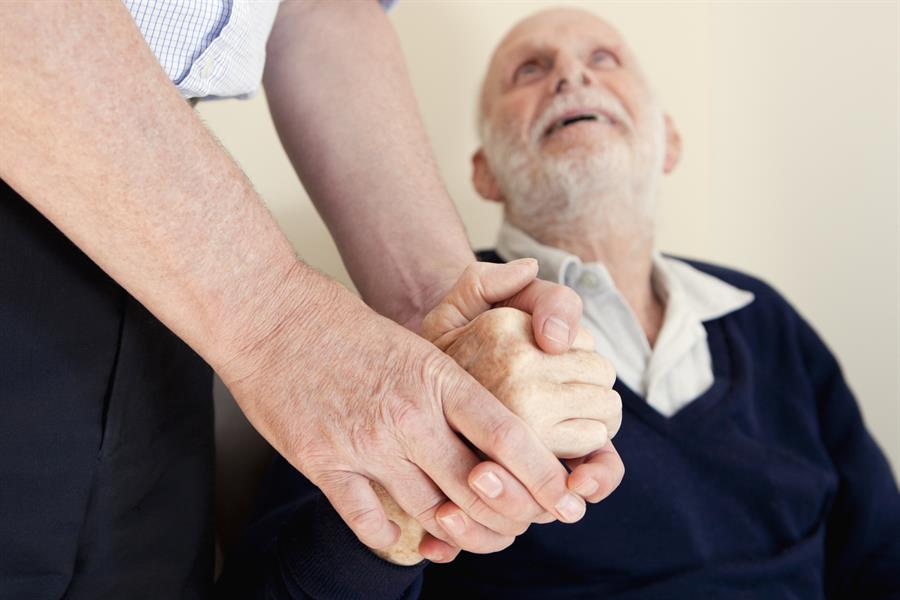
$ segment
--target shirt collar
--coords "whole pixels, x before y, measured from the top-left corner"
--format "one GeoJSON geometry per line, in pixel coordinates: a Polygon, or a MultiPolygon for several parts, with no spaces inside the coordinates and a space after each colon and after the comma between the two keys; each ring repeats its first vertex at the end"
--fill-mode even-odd
{"type": "MultiPolygon", "coordinates": [[[[751,292],[737,288],[680,260],[664,256],[657,251],[653,257],[653,283],[655,291],[667,304],[670,299],[685,307],[702,322],[716,319],[747,306],[755,299],[751,292]]],[[[496,249],[497,254],[506,261],[532,256],[539,261],[539,278],[565,285],[570,284],[574,273],[582,271],[583,267],[590,266],[613,286],[604,266],[598,263],[583,263],[579,257],[554,247],[544,245],[504,220],[500,228],[496,249]]]]}
{"type": "Polygon", "coordinates": [[[579,258],[560,249],[542,244],[524,232],[505,221],[500,226],[496,248],[497,254],[507,262],[521,258],[531,257],[537,259],[539,264],[539,270],[538,277],[543,280],[566,284],[566,272],[573,266],[581,266],[582,262],[579,258]]]}
{"type": "Polygon", "coordinates": [[[655,289],[664,299],[673,294],[679,296],[701,322],[714,320],[749,305],[754,299],[754,295],[750,292],[736,287],[718,278],[706,273],[679,259],[664,256],[655,251],[653,273],[655,289]]]}

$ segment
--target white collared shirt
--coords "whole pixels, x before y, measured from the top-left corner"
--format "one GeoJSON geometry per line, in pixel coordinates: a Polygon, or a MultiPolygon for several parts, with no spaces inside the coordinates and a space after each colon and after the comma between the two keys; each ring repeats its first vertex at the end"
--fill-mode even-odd
{"type": "Polygon", "coordinates": [[[566,285],[578,293],[584,304],[583,324],[594,335],[597,352],[611,360],[621,381],[663,415],[670,417],[710,388],[713,382],[712,359],[703,322],[715,319],[745,307],[754,300],[753,294],[700,271],[685,262],[654,253],[651,278],[654,291],[665,305],[664,321],[654,347],[650,345],[638,319],[618,290],[604,265],[596,262],[583,263],[578,257],[557,248],[543,245],[505,221],[500,230],[496,251],[506,261],[532,256],[539,261],[539,278],[566,285]]]}

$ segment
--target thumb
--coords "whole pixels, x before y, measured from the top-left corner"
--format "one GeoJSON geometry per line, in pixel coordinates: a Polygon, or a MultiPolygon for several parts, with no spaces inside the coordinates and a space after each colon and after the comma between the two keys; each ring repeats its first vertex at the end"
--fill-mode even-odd
{"type": "MultiPolygon", "coordinates": [[[[568,351],[573,345],[580,330],[580,323],[582,315],[582,301],[575,291],[565,286],[546,281],[535,279],[514,295],[503,300],[500,305],[516,308],[532,315],[533,334],[538,345],[545,353],[558,354],[568,351]]],[[[579,341],[579,347],[588,341],[583,339],[579,341]]]]}
{"type": "Polygon", "coordinates": [[[422,336],[433,343],[443,335],[453,330],[464,326],[497,303],[515,296],[535,280],[538,270],[537,260],[530,258],[524,258],[504,264],[483,263],[477,262],[469,265],[448,294],[425,318],[422,325],[422,336]]]}

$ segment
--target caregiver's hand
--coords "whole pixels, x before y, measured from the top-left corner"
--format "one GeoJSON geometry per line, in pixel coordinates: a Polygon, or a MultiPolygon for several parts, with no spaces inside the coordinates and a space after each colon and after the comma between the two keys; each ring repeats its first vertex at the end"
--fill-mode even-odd
{"type": "MultiPolygon", "coordinates": [[[[372,548],[383,548],[395,542],[400,529],[387,519],[370,482],[379,482],[435,539],[454,540],[436,519],[436,511],[448,499],[466,511],[468,522],[485,525],[461,547],[482,550],[503,548],[529,517],[518,513],[535,503],[561,521],[574,522],[584,514],[584,501],[566,488],[566,471],[533,431],[434,345],[376,314],[337,285],[319,277],[304,287],[316,289],[299,303],[288,293],[281,302],[293,308],[273,311],[285,316],[262,337],[256,336],[243,356],[218,371],[253,424],[285,458],[320,488],[361,541],[372,548]],[[494,501],[490,507],[468,486],[467,475],[481,460],[460,436],[507,470],[516,487],[506,493],[507,503],[494,501]]],[[[525,309],[556,315],[551,303],[567,298],[555,288],[540,285],[528,290],[537,273],[536,262],[529,260],[504,265],[504,271],[519,283],[512,292],[497,295],[492,278],[482,278],[481,302],[510,301],[525,309]]],[[[581,309],[564,302],[574,329],[581,309]]],[[[446,547],[428,556],[441,560],[446,547]]],[[[463,276],[464,280],[481,267],[474,265],[463,276]]]]}

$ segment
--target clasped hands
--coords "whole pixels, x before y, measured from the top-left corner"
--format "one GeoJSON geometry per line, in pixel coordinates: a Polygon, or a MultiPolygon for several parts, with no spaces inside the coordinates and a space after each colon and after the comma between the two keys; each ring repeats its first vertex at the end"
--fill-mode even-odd
{"type": "Polygon", "coordinates": [[[407,547],[406,563],[423,557],[439,562],[451,561],[459,550],[493,553],[507,546],[533,522],[576,522],[583,516],[586,502],[600,501],[618,485],[625,470],[609,439],[619,426],[621,402],[612,390],[613,372],[606,360],[592,353],[588,334],[576,332],[581,315],[580,301],[571,289],[537,279],[537,261],[525,259],[505,264],[472,263],[455,283],[431,292],[437,295],[420,328],[421,336],[372,311],[340,285],[306,271],[296,282],[290,272],[283,292],[272,296],[274,322],[263,322],[246,336],[243,352],[216,369],[250,421],[278,452],[320,489],[361,542],[373,549],[407,547]],[[556,456],[565,457],[569,473],[556,456]]]}
{"type": "MultiPolygon", "coordinates": [[[[609,361],[595,353],[592,335],[583,328],[579,328],[570,349],[562,354],[547,354],[539,348],[534,338],[531,315],[515,308],[501,307],[489,309],[470,320],[470,316],[484,308],[479,289],[492,276],[502,275],[503,265],[480,265],[478,274],[470,273],[460,279],[448,295],[423,320],[422,335],[454,360],[510,410],[527,424],[552,453],[574,468],[598,459],[614,465],[599,495],[601,485],[588,476],[574,491],[595,502],[608,494],[621,478],[621,464],[610,441],[621,425],[621,400],[612,388],[616,376],[609,361]]],[[[413,565],[423,558],[418,547],[437,543],[414,518],[404,513],[383,487],[373,482],[388,517],[400,526],[401,534],[396,544],[375,553],[391,562],[403,565],[413,565]]],[[[467,518],[452,502],[439,509],[438,520],[452,536],[455,530],[464,531],[467,518]]],[[[469,478],[488,495],[503,488],[501,480],[481,463],[469,478]]],[[[532,522],[549,522],[554,517],[542,510],[532,522]]],[[[520,524],[526,528],[530,522],[520,524]]]]}

